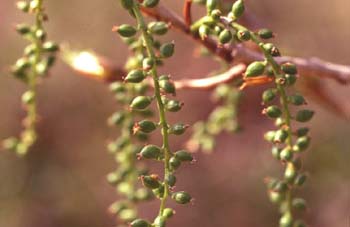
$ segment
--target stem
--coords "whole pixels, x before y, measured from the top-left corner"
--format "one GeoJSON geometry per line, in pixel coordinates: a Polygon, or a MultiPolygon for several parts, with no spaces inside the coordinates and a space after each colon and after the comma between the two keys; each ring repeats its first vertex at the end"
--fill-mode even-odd
{"type": "MultiPolygon", "coordinates": [[[[171,155],[169,145],[168,125],[165,114],[165,110],[164,105],[161,98],[161,93],[159,84],[158,80],[158,76],[156,64],[155,63],[150,72],[151,72],[154,85],[154,91],[157,103],[159,114],[161,129],[163,141],[163,145],[162,147],[164,151],[164,194],[161,200],[159,215],[162,215],[165,208],[167,198],[169,194],[169,186],[166,180],[167,177],[170,173],[169,160],[171,155]]],[[[157,58],[154,52],[152,43],[152,39],[147,31],[147,27],[143,16],[141,13],[139,5],[135,3],[133,10],[135,14],[138,24],[140,27],[147,51],[150,58],[155,62],[157,58]]]]}

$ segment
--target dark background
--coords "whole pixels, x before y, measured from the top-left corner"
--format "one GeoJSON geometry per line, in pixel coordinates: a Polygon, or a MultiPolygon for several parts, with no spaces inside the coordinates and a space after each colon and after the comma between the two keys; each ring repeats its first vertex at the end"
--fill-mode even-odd
{"type": "MultiPolygon", "coordinates": [[[[117,136],[117,131],[106,127],[106,118],[118,108],[105,85],[79,76],[60,60],[52,71],[50,77],[42,82],[39,88],[39,108],[41,119],[38,128],[40,139],[27,157],[20,159],[6,151],[2,151],[0,157],[0,226],[15,227],[103,227],[114,226],[115,220],[104,211],[116,198],[114,189],[105,182],[105,175],[115,168],[114,160],[106,153],[105,144],[106,140],[117,136]]],[[[246,89],[239,118],[244,129],[241,133],[233,135],[221,135],[218,139],[219,144],[213,154],[196,154],[197,164],[180,168],[178,189],[187,189],[196,199],[194,205],[178,208],[176,216],[168,226],[193,226],[212,227],[235,226],[239,227],[274,226],[278,217],[276,209],[267,199],[263,178],[280,172],[280,165],[271,158],[268,144],[263,141],[262,133],[273,127],[271,122],[260,116],[260,90],[246,89]]],[[[250,0],[247,8],[279,35],[276,40],[283,53],[305,57],[316,56],[339,63],[350,64],[349,56],[350,50],[350,4],[349,0],[316,1],[296,0],[292,1],[250,0]]],[[[350,126],[349,122],[310,100],[310,107],[316,110],[317,114],[311,123],[313,142],[312,147],[305,155],[305,166],[311,177],[302,193],[308,199],[309,207],[305,216],[312,227],[348,227],[350,211],[350,139],[350,126]]],[[[118,1],[79,0],[73,1],[44,1],[51,20],[46,25],[50,38],[59,42],[68,42],[72,48],[91,49],[114,60],[121,65],[127,57],[127,50],[118,37],[111,32],[111,27],[118,23],[131,22],[119,6],[118,1]]],[[[12,30],[15,24],[30,19],[15,9],[13,0],[0,0],[0,105],[0,139],[19,134],[21,127],[20,122],[24,115],[19,99],[26,87],[8,74],[9,66],[21,55],[25,42],[12,30]]],[[[189,77],[201,77],[219,66],[210,59],[192,58],[193,41],[181,35],[171,32],[167,38],[176,40],[177,48],[175,57],[168,61],[164,71],[172,74],[174,78],[189,77]]],[[[192,123],[207,116],[213,106],[209,103],[209,92],[188,91],[178,94],[187,102],[181,114],[172,114],[171,119],[192,123]]],[[[350,92],[348,87],[340,86],[332,81],[326,81],[330,92],[348,108],[350,92]]],[[[158,202],[153,202],[144,206],[143,216],[152,218],[156,213],[158,202]]],[[[182,1],[162,1],[180,12],[182,1]]],[[[177,139],[174,147],[180,147],[183,141],[177,139]]]]}

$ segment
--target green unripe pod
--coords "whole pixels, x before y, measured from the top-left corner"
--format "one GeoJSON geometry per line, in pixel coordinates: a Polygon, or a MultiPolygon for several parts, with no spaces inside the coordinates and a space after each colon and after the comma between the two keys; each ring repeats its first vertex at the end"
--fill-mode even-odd
{"type": "Polygon", "coordinates": [[[161,184],[160,183],[158,179],[158,176],[154,175],[149,175],[151,176],[141,176],[141,180],[143,185],[148,188],[153,189],[159,188],[161,184]]]}
{"type": "Polygon", "coordinates": [[[22,103],[27,104],[25,105],[32,104],[34,102],[35,98],[35,96],[36,96],[34,91],[28,90],[30,91],[26,91],[22,96],[22,103]]]}
{"type": "Polygon", "coordinates": [[[285,196],[284,193],[277,192],[271,191],[269,191],[269,198],[272,203],[277,204],[281,203],[283,200],[285,196]]]}
{"type": "Polygon", "coordinates": [[[187,192],[181,191],[179,192],[177,192],[172,195],[172,197],[177,203],[181,204],[185,204],[189,203],[192,199],[192,198],[187,192]]]}
{"type": "Polygon", "coordinates": [[[281,151],[280,156],[281,159],[285,161],[289,161],[292,160],[293,156],[293,154],[291,148],[287,148],[289,147],[285,148],[281,151]]]}
{"type": "Polygon", "coordinates": [[[284,143],[285,141],[288,137],[288,132],[286,130],[282,129],[278,130],[277,130],[274,137],[273,141],[276,143],[284,143]]]}
{"type": "Polygon", "coordinates": [[[169,57],[173,56],[174,52],[175,46],[174,42],[169,42],[171,43],[166,43],[161,46],[160,49],[161,56],[165,58],[169,58],[169,57]]]}
{"type": "Polygon", "coordinates": [[[314,115],[314,111],[305,109],[303,110],[298,111],[296,115],[295,120],[299,122],[307,122],[312,119],[313,115],[314,115]]]}
{"type": "Polygon", "coordinates": [[[145,201],[149,200],[153,198],[153,195],[151,191],[145,188],[140,188],[138,189],[137,189],[134,195],[134,200],[139,201],[145,201]]]}
{"type": "Polygon", "coordinates": [[[292,217],[290,213],[286,213],[280,218],[279,227],[292,227],[293,221],[292,217]]]}
{"type": "Polygon", "coordinates": [[[120,36],[125,37],[131,37],[135,35],[137,31],[133,26],[127,24],[123,24],[119,26],[116,30],[119,34],[120,36]]]}
{"type": "Polygon", "coordinates": [[[180,109],[181,111],[181,109],[184,104],[176,100],[171,100],[167,101],[167,102],[165,106],[166,110],[172,112],[178,112],[180,109]]]}
{"type": "Polygon", "coordinates": [[[148,227],[152,226],[145,220],[141,219],[137,219],[132,222],[130,224],[131,227],[148,227]]]}
{"type": "Polygon", "coordinates": [[[18,1],[16,4],[17,8],[22,11],[25,12],[29,12],[29,7],[30,9],[29,3],[24,1],[18,1]]]}
{"type": "Polygon", "coordinates": [[[145,58],[142,62],[142,66],[143,70],[146,70],[147,71],[151,69],[154,65],[154,60],[150,58],[145,58]]]}
{"type": "Polygon", "coordinates": [[[152,191],[156,197],[161,199],[162,198],[164,197],[164,185],[161,185],[159,188],[155,189],[152,190],[152,191]]]}
{"type": "Polygon", "coordinates": [[[156,21],[158,22],[152,22],[148,24],[148,30],[152,33],[158,35],[163,35],[167,33],[168,29],[168,25],[164,22],[160,22],[156,21]]]}
{"type": "Polygon", "coordinates": [[[285,120],[281,117],[277,118],[275,121],[275,125],[280,128],[284,126],[286,124],[285,120]]]}
{"type": "Polygon", "coordinates": [[[276,97],[276,93],[277,93],[276,89],[270,88],[272,89],[267,89],[262,95],[262,99],[264,103],[268,103],[273,101],[276,97]]]}
{"type": "Polygon", "coordinates": [[[302,136],[304,137],[299,137],[296,142],[296,143],[293,147],[293,151],[296,152],[301,152],[307,149],[309,146],[311,138],[307,136],[302,136]]]}
{"type": "Polygon", "coordinates": [[[176,90],[175,85],[173,82],[168,79],[159,79],[159,85],[162,90],[166,93],[171,94],[176,94],[176,90]]]}
{"type": "Polygon", "coordinates": [[[269,39],[274,37],[274,35],[272,31],[268,29],[260,29],[258,32],[259,37],[263,39],[269,39]]]}
{"type": "Polygon", "coordinates": [[[162,216],[157,216],[157,217],[154,222],[155,227],[166,227],[166,218],[162,216]]]}
{"type": "Polygon", "coordinates": [[[297,74],[297,68],[295,64],[291,63],[287,62],[289,63],[285,63],[281,65],[281,68],[283,72],[287,74],[291,74],[293,75],[297,74]]]}
{"type": "Polygon", "coordinates": [[[25,24],[19,24],[17,25],[16,26],[16,30],[19,34],[24,35],[25,35],[31,32],[31,30],[30,26],[29,26],[25,24]]]}
{"type": "Polygon", "coordinates": [[[118,202],[120,201],[116,202],[110,205],[110,207],[108,209],[109,212],[113,214],[119,214],[122,210],[127,209],[128,205],[123,202],[118,202]]]}
{"type": "Polygon", "coordinates": [[[293,181],[297,174],[296,170],[293,164],[292,163],[288,163],[288,164],[285,170],[284,177],[287,182],[293,182],[293,181]]]}
{"type": "Polygon", "coordinates": [[[174,170],[175,170],[179,168],[181,164],[181,161],[177,158],[174,156],[175,157],[171,157],[169,161],[169,164],[173,171],[174,170]]]}
{"type": "Polygon", "coordinates": [[[122,179],[119,174],[112,172],[113,173],[109,173],[107,176],[107,182],[112,185],[115,186],[120,183],[120,182],[122,179]]]}
{"type": "Polygon", "coordinates": [[[181,161],[189,161],[189,162],[193,161],[193,157],[191,153],[190,153],[185,150],[181,150],[179,151],[178,151],[175,153],[175,157],[181,161]]]}
{"type": "Polygon", "coordinates": [[[167,219],[171,217],[175,214],[175,211],[171,208],[165,208],[163,212],[163,216],[167,218],[167,219]]]}
{"type": "Polygon", "coordinates": [[[121,3],[124,8],[128,10],[131,10],[134,4],[134,1],[133,3],[134,0],[121,0],[121,3]]]}
{"type": "Polygon", "coordinates": [[[147,96],[139,96],[135,97],[132,101],[130,105],[131,108],[135,110],[142,110],[148,107],[151,103],[153,99],[151,97],[147,96]]]}
{"type": "Polygon", "coordinates": [[[159,0],[144,0],[143,3],[144,6],[148,8],[153,8],[157,6],[159,2],[159,0]]]}
{"type": "Polygon", "coordinates": [[[288,97],[288,101],[293,104],[298,106],[306,104],[306,102],[303,96],[298,94],[294,94],[296,95],[292,95],[288,97]]]}
{"type": "Polygon", "coordinates": [[[189,126],[181,123],[177,123],[179,124],[175,124],[168,130],[169,134],[180,135],[182,135],[186,130],[189,126]]]}
{"type": "Polygon", "coordinates": [[[145,148],[144,146],[140,152],[141,157],[148,159],[156,159],[156,160],[160,157],[162,152],[161,153],[161,148],[155,145],[146,145],[145,148]]]}
{"type": "Polygon", "coordinates": [[[124,93],[126,90],[125,85],[123,83],[119,82],[114,82],[110,84],[109,89],[111,92],[116,93],[124,93]]]}
{"type": "MultiPolygon", "coordinates": [[[[135,209],[129,208],[125,209],[124,209],[120,211],[118,215],[119,219],[120,219],[125,222],[128,222],[133,220],[137,217],[137,213],[136,213],[135,209]]],[[[133,227],[135,226],[130,225],[133,227]]],[[[143,225],[141,226],[143,227],[143,225]]]]}
{"type": "Polygon", "coordinates": [[[277,192],[284,192],[288,189],[288,185],[284,182],[282,181],[278,181],[274,186],[272,189],[272,191],[277,192]]]}
{"type": "Polygon", "coordinates": [[[15,70],[17,71],[21,71],[25,70],[31,66],[30,61],[29,63],[28,59],[25,58],[21,58],[17,60],[15,64],[15,70]]]}
{"type": "Polygon", "coordinates": [[[296,135],[299,137],[306,136],[308,134],[309,130],[309,128],[305,127],[301,128],[300,128],[296,131],[296,135]]]}
{"type": "Polygon", "coordinates": [[[298,186],[302,186],[305,182],[307,179],[307,175],[303,173],[304,174],[301,174],[297,175],[294,181],[294,184],[298,186]]]}
{"type": "Polygon", "coordinates": [[[281,158],[280,157],[281,149],[277,147],[273,147],[271,151],[272,155],[275,159],[280,160],[281,158]]]}
{"type": "Polygon", "coordinates": [[[262,75],[264,72],[266,67],[266,63],[261,61],[257,61],[252,63],[247,67],[245,74],[246,77],[254,77],[262,75]]]}
{"type": "Polygon", "coordinates": [[[282,111],[279,109],[280,108],[274,105],[273,105],[271,106],[270,106],[265,109],[264,109],[263,113],[265,113],[268,117],[273,118],[277,118],[281,116],[282,115],[282,111]]]}
{"type": "Polygon", "coordinates": [[[295,84],[297,80],[297,76],[293,74],[287,74],[284,76],[285,80],[285,85],[290,86],[294,85],[295,84]]]}
{"type": "Polygon", "coordinates": [[[242,31],[238,31],[237,34],[237,38],[241,41],[246,41],[250,40],[251,36],[250,32],[247,30],[240,30],[242,31]]]}
{"type": "Polygon", "coordinates": [[[214,10],[215,8],[216,10],[217,4],[217,0],[207,0],[206,3],[206,7],[208,12],[210,12],[214,10]]]}
{"type": "Polygon", "coordinates": [[[221,31],[219,35],[219,41],[221,44],[225,44],[231,41],[233,36],[232,35],[231,31],[227,29],[225,29],[221,31]]]}
{"type": "Polygon", "coordinates": [[[43,45],[43,50],[49,52],[55,52],[59,50],[59,45],[53,42],[45,42],[43,45]]]}
{"type": "Polygon", "coordinates": [[[167,182],[170,187],[171,187],[175,186],[176,182],[176,179],[175,175],[171,174],[167,176],[166,179],[167,182]]]}
{"type": "Polygon", "coordinates": [[[281,56],[279,49],[277,47],[276,48],[274,44],[270,43],[267,43],[262,46],[264,50],[272,56],[275,57],[281,56]]]}
{"type": "Polygon", "coordinates": [[[222,12],[218,9],[213,9],[215,10],[211,11],[210,16],[214,19],[212,20],[218,21],[219,20],[221,15],[222,15],[222,12]]]}
{"type": "Polygon", "coordinates": [[[236,19],[240,18],[243,14],[245,10],[244,1],[242,0],[238,0],[232,5],[231,12],[233,16],[235,20],[236,19]]]}
{"type": "Polygon", "coordinates": [[[207,25],[203,24],[202,24],[199,28],[198,32],[201,39],[204,40],[207,38],[210,33],[210,29],[207,25]]]}
{"type": "Polygon", "coordinates": [[[124,81],[125,81],[129,83],[138,83],[142,82],[145,78],[145,74],[143,70],[139,70],[138,69],[130,71],[124,79],[124,81]]]}
{"type": "Polygon", "coordinates": [[[275,137],[276,132],[274,131],[269,131],[264,134],[264,139],[270,142],[273,142],[275,137]]]}
{"type": "Polygon", "coordinates": [[[305,210],[306,208],[306,201],[304,199],[300,198],[295,198],[294,200],[293,198],[292,205],[293,207],[298,210],[305,210]]]}
{"type": "Polygon", "coordinates": [[[144,133],[150,133],[154,131],[157,127],[155,123],[151,121],[147,120],[142,120],[142,121],[135,123],[134,127],[134,131],[140,131],[144,133]]]}
{"type": "Polygon", "coordinates": [[[117,112],[113,114],[108,120],[108,124],[111,125],[118,125],[122,123],[125,119],[125,113],[121,112],[117,112]]]}

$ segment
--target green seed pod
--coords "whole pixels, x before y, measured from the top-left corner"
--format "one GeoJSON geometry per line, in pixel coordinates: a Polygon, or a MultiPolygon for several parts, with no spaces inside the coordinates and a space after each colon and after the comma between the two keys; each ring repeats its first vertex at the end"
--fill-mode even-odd
{"type": "Polygon", "coordinates": [[[299,122],[307,122],[312,119],[313,115],[314,115],[314,111],[305,109],[303,110],[298,111],[296,115],[295,120],[299,122]]]}
{"type": "Polygon", "coordinates": [[[149,200],[153,198],[153,195],[150,190],[143,188],[139,188],[135,193],[135,200],[138,201],[145,201],[149,200]]]}
{"type": "Polygon", "coordinates": [[[240,18],[243,14],[245,10],[244,1],[242,0],[237,0],[232,6],[232,7],[231,11],[234,18],[236,19],[240,18]]]}
{"type": "Polygon", "coordinates": [[[294,85],[295,84],[297,80],[297,76],[293,74],[286,74],[284,77],[285,81],[285,85],[290,86],[294,85]]]}
{"type": "Polygon", "coordinates": [[[176,90],[175,85],[173,82],[168,79],[159,79],[159,85],[162,90],[166,93],[171,94],[176,94],[176,90]]]}
{"type": "Polygon", "coordinates": [[[144,0],[143,3],[144,6],[148,8],[153,8],[157,6],[159,2],[159,0],[144,0]]]}
{"type": "Polygon", "coordinates": [[[22,96],[22,103],[27,104],[25,105],[32,104],[34,102],[35,98],[35,92],[30,90],[28,91],[26,91],[22,96]]]}
{"type": "Polygon", "coordinates": [[[198,32],[201,39],[204,40],[208,37],[210,33],[210,29],[207,25],[203,24],[199,27],[199,28],[198,32]]]}
{"type": "Polygon", "coordinates": [[[18,1],[16,4],[17,8],[22,11],[25,12],[29,12],[29,7],[30,9],[29,3],[24,1],[18,1]]]}
{"type": "Polygon", "coordinates": [[[120,82],[114,82],[110,84],[109,88],[111,92],[116,93],[124,93],[126,90],[125,85],[120,82]]]}
{"type": "Polygon", "coordinates": [[[165,106],[166,110],[172,112],[178,112],[180,109],[181,111],[181,109],[183,105],[184,104],[176,100],[168,100],[165,106]]]}
{"type": "Polygon", "coordinates": [[[175,186],[176,182],[176,179],[175,175],[171,174],[167,176],[166,179],[167,182],[170,187],[171,187],[175,186]]]}
{"type": "Polygon", "coordinates": [[[284,143],[285,141],[288,137],[288,132],[284,129],[279,129],[281,130],[277,130],[275,134],[274,139],[273,138],[274,143],[284,143]]]}
{"type": "Polygon", "coordinates": [[[142,121],[135,123],[134,128],[134,130],[139,131],[146,133],[150,133],[154,131],[157,127],[155,123],[151,121],[147,120],[142,120],[142,121]]]}
{"type": "Polygon", "coordinates": [[[215,10],[211,11],[210,16],[214,19],[212,20],[218,21],[219,20],[221,15],[222,15],[222,12],[218,9],[213,9],[215,10]]]}
{"type": "Polygon", "coordinates": [[[160,156],[162,152],[161,153],[161,148],[155,145],[146,145],[145,148],[144,146],[140,152],[141,157],[148,159],[158,159],[160,156]]]}
{"type": "Polygon", "coordinates": [[[175,154],[175,157],[181,161],[191,161],[189,162],[193,161],[193,157],[191,153],[190,153],[185,150],[179,150],[181,151],[177,151],[175,154]]]}
{"type": "Polygon", "coordinates": [[[302,186],[305,182],[307,179],[307,175],[303,173],[302,174],[298,174],[295,179],[294,182],[294,184],[298,186],[302,186]]]}
{"type": "Polygon", "coordinates": [[[43,45],[43,50],[49,52],[55,52],[59,50],[59,45],[55,44],[57,43],[51,42],[45,42],[43,45]]]}
{"type": "Polygon", "coordinates": [[[273,101],[275,99],[277,91],[276,90],[276,89],[271,88],[269,89],[268,89],[265,91],[264,92],[262,95],[262,99],[264,103],[268,103],[273,101]]]}
{"type": "Polygon", "coordinates": [[[168,24],[164,22],[152,22],[148,24],[148,30],[152,33],[158,35],[163,35],[167,33],[168,29],[168,24]]]}
{"type": "Polygon", "coordinates": [[[292,215],[288,212],[286,213],[280,218],[279,227],[292,227],[293,222],[292,215]]]}
{"type": "Polygon", "coordinates": [[[121,0],[121,3],[124,8],[128,10],[131,10],[134,4],[134,0],[121,0]]]}
{"type": "Polygon", "coordinates": [[[281,116],[282,115],[282,111],[279,109],[280,108],[274,105],[273,105],[271,106],[270,106],[263,110],[265,111],[263,111],[268,117],[273,118],[277,118],[281,116]]]}
{"type": "Polygon", "coordinates": [[[296,131],[296,135],[299,137],[306,136],[308,134],[309,130],[309,128],[305,127],[301,128],[300,128],[296,131]]]}
{"type": "Polygon", "coordinates": [[[107,176],[107,182],[112,185],[115,186],[120,183],[122,179],[119,174],[118,174],[114,172],[110,173],[107,176]]]}
{"type": "Polygon", "coordinates": [[[246,41],[250,40],[251,36],[250,32],[247,30],[240,30],[242,31],[238,31],[237,34],[237,38],[241,41],[246,41]]]}
{"type": "Polygon", "coordinates": [[[286,124],[285,120],[281,117],[277,118],[275,121],[275,125],[280,128],[284,126],[286,124]]]}
{"type": "Polygon", "coordinates": [[[177,203],[181,204],[185,204],[189,203],[192,199],[190,195],[186,192],[182,191],[178,192],[177,192],[172,195],[172,197],[177,203]]]}
{"type": "Polygon", "coordinates": [[[147,71],[153,68],[154,64],[154,60],[150,58],[146,58],[142,61],[142,66],[144,71],[145,70],[147,71]]]}
{"type": "Polygon", "coordinates": [[[109,212],[113,214],[118,214],[123,210],[128,208],[126,207],[128,207],[126,203],[121,201],[117,201],[119,202],[114,202],[113,205],[112,203],[108,209],[109,212]]]}
{"type": "Polygon", "coordinates": [[[280,157],[281,149],[277,147],[273,147],[271,151],[272,155],[275,159],[280,160],[281,158],[280,157]]]}
{"type": "Polygon", "coordinates": [[[113,114],[108,120],[108,124],[111,125],[120,125],[125,119],[125,113],[123,112],[117,112],[113,114]]]}
{"type": "Polygon", "coordinates": [[[209,13],[215,9],[216,9],[217,5],[217,0],[207,0],[206,2],[206,6],[207,10],[209,13]]]}
{"type": "Polygon", "coordinates": [[[169,161],[169,164],[172,169],[175,170],[180,167],[181,163],[181,162],[178,158],[174,157],[171,157],[169,161]]]}
{"type": "Polygon", "coordinates": [[[276,46],[275,48],[275,45],[271,43],[267,43],[262,46],[264,50],[272,56],[275,57],[281,56],[280,52],[276,46]]]}
{"type": "Polygon", "coordinates": [[[293,104],[298,106],[306,104],[306,102],[303,96],[298,94],[294,94],[296,95],[292,95],[288,97],[288,101],[293,104]]]}
{"type": "Polygon", "coordinates": [[[17,25],[16,26],[16,30],[19,34],[24,35],[28,34],[32,31],[31,30],[30,26],[29,26],[25,24],[19,24],[17,25]]]}
{"type": "Polygon", "coordinates": [[[175,46],[174,42],[169,42],[171,43],[166,43],[161,46],[160,48],[160,52],[162,57],[167,58],[171,57],[174,53],[175,46]]]}
{"type": "Polygon", "coordinates": [[[154,222],[155,227],[166,227],[166,218],[162,216],[157,216],[157,217],[154,222]]]}
{"type": "Polygon", "coordinates": [[[232,35],[231,31],[227,29],[225,29],[221,31],[219,35],[219,41],[221,44],[225,44],[231,41],[233,36],[232,35]]]}
{"type": "Polygon", "coordinates": [[[125,37],[131,37],[135,35],[137,31],[133,26],[127,24],[123,24],[119,26],[116,30],[119,34],[120,36],[125,37]]]}
{"type": "Polygon", "coordinates": [[[284,177],[287,182],[293,182],[295,177],[296,177],[297,173],[295,168],[293,164],[292,163],[288,163],[288,164],[285,170],[284,177]]]}
{"type": "Polygon", "coordinates": [[[153,189],[159,188],[161,184],[160,183],[158,179],[158,176],[156,175],[152,175],[148,176],[141,176],[141,180],[143,185],[148,188],[153,189]]]}
{"type": "Polygon", "coordinates": [[[18,71],[22,71],[28,69],[31,65],[32,64],[28,61],[29,60],[25,58],[21,58],[17,60],[15,64],[15,70],[18,71]]]}
{"type": "Polygon", "coordinates": [[[143,70],[133,70],[131,71],[130,71],[124,79],[124,81],[128,82],[129,83],[138,83],[142,82],[145,78],[145,74],[143,70]]]}
{"type": "Polygon", "coordinates": [[[156,197],[161,199],[162,198],[164,197],[164,185],[161,185],[159,188],[155,189],[152,190],[152,191],[156,197]]]}
{"type": "Polygon", "coordinates": [[[297,157],[295,158],[291,161],[297,171],[301,170],[302,166],[302,161],[300,157],[297,157]]]}
{"type": "Polygon", "coordinates": [[[47,35],[45,31],[41,29],[37,29],[39,30],[35,31],[35,36],[38,40],[43,41],[46,39],[46,35],[47,35]]]}
{"type": "Polygon", "coordinates": [[[142,110],[146,108],[151,104],[152,100],[152,98],[148,96],[139,96],[135,97],[132,101],[130,105],[131,108],[135,110],[142,110]]]}
{"type": "Polygon", "coordinates": [[[269,198],[272,203],[277,204],[281,203],[284,199],[285,197],[284,193],[275,192],[273,191],[269,191],[269,198]]]}
{"type": "Polygon", "coordinates": [[[175,213],[175,211],[171,208],[165,208],[163,212],[163,216],[168,219],[168,218],[172,217],[175,213]]]}
{"type": "Polygon", "coordinates": [[[289,63],[285,63],[281,65],[281,67],[282,71],[286,73],[286,74],[290,74],[294,75],[297,74],[297,68],[295,64],[291,63],[287,62],[289,63]]]}
{"type": "Polygon", "coordinates": [[[306,227],[306,224],[301,220],[296,220],[293,225],[293,227],[306,227]]]}
{"type": "Polygon", "coordinates": [[[273,142],[275,137],[276,132],[274,131],[269,131],[264,134],[264,139],[270,142],[273,142]]]}
{"type": "Polygon", "coordinates": [[[179,124],[175,124],[168,130],[169,134],[180,135],[182,135],[186,130],[189,126],[181,123],[177,123],[179,124]]]}
{"type": "Polygon", "coordinates": [[[262,75],[264,72],[266,67],[266,63],[261,61],[258,61],[251,63],[247,68],[245,73],[245,77],[254,77],[262,75]]]}
{"type": "Polygon", "coordinates": [[[304,199],[300,198],[294,198],[292,202],[292,206],[296,209],[299,210],[305,210],[306,208],[306,201],[304,199]]]}
{"type": "Polygon", "coordinates": [[[289,161],[292,160],[293,156],[293,154],[291,148],[287,147],[283,149],[280,154],[280,158],[285,161],[289,161]]]}
{"type": "Polygon", "coordinates": [[[302,136],[304,137],[299,137],[296,142],[296,143],[293,147],[293,151],[296,152],[301,152],[307,149],[309,146],[311,138],[307,136],[302,136]]]}
{"type": "MultiPolygon", "coordinates": [[[[131,208],[126,208],[128,209],[124,209],[120,211],[118,216],[122,221],[127,222],[134,220],[137,216],[136,210],[131,208]]],[[[136,226],[139,227],[137,224],[136,226]]],[[[130,225],[133,227],[134,227],[134,226],[130,225]]],[[[141,225],[142,227],[144,226],[142,225],[141,225]]]]}
{"type": "Polygon", "coordinates": [[[130,224],[131,227],[148,227],[152,226],[145,220],[141,219],[137,219],[132,222],[130,224]]]}
{"type": "Polygon", "coordinates": [[[260,29],[258,32],[259,37],[263,39],[269,39],[274,37],[273,32],[271,30],[267,29],[260,29]]]}
{"type": "Polygon", "coordinates": [[[282,181],[278,181],[274,186],[272,190],[275,192],[281,192],[279,193],[287,191],[288,187],[287,183],[286,183],[282,181]]]}
{"type": "Polygon", "coordinates": [[[214,29],[214,35],[219,36],[219,35],[223,30],[223,28],[219,26],[215,26],[214,29]]]}

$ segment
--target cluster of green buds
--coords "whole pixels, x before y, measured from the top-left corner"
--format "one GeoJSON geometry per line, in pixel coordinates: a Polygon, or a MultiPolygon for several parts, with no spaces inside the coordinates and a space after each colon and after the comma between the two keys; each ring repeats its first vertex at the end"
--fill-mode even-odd
{"type": "Polygon", "coordinates": [[[197,122],[193,127],[193,134],[191,138],[187,144],[190,150],[195,150],[199,149],[205,152],[212,152],[215,147],[216,136],[223,132],[232,133],[236,133],[239,129],[238,118],[238,107],[241,95],[241,92],[231,84],[223,84],[216,87],[213,97],[215,101],[222,103],[214,109],[210,114],[206,121],[201,121],[197,122]]]}
{"type": "Polygon", "coordinates": [[[268,29],[261,29],[257,31],[252,31],[237,22],[244,12],[245,8],[243,0],[238,0],[233,3],[230,11],[225,15],[218,7],[220,1],[214,0],[207,0],[206,3],[208,15],[200,19],[192,25],[191,31],[196,34],[203,40],[210,36],[217,39],[219,46],[233,43],[237,44],[245,42],[253,42],[258,46],[265,57],[264,61],[257,61],[253,62],[248,66],[243,78],[245,85],[267,83],[274,82],[274,87],[267,90],[263,93],[263,104],[267,106],[261,111],[270,118],[275,120],[278,129],[266,133],[264,138],[273,143],[272,153],[274,157],[284,165],[284,175],[282,179],[267,179],[268,190],[271,201],[279,205],[281,214],[279,225],[281,227],[301,227],[305,226],[304,221],[296,219],[296,210],[305,208],[305,201],[300,198],[295,198],[294,193],[296,188],[302,186],[306,179],[306,175],[302,170],[300,154],[307,149],[310,143],[310,138],[308,134],[309,129],[305,127],[295,130],[292,129],[292,121],[303,123],[308,122],[313,117],[314,112],[305,108],[298,111],[294,114],[291,111],[291,106],[302,106],[306,104],[304,97],[299,94],[289,94],[287,88],[293,86],[297,79],[297,67],[292,63],[286,62],[281,64],[277,62],[275,58],[281,55],[277,47],[273,44],[265,41],[274,37],[273,32],[268,29]]]}
{"type": "MultiPolygon", "coordinates": [[[[159,131],[162,136],[162,146],[151,144],[147,144],[130,152],[130,160],[135,160],[135,158],[142,160],[151,160],[163,163],[164,167],[164,173],[160,175],[144,171],[139,178],[144,187],[152,192],[151,196],[157,197],[160,201],[160,207],[158,215],[152,221],[133,217],[130,223],[130,227],[165,227],[168,219],[174,214],[174,210],[167,206],[167,200],[171,198],[176,202],[180,204],[186,204],[191,202],[192,198],[187,192],[181,191],[177,192],[173,191],[176,181],[175,171],[184,163],[194,161],[192,154],[185,150],[171,151],[169,141],[171,135],[182,135],[189,126],[182,123],[168,124],[166,115],[170,112],[177,112],[182,109],[183,103],[175,99],[176,91],[175,85],[170,76],[158,74],[158,67],[163,64],[164,59],[172,57],[175,47],[174,42],[160,42],[156,37],[166,34],[169,28],[169,24],[158,21],[154,21],[147,24],[140,10],[141,7],[153,8],[158,4],[159,0],[146,0],[142,1],[130,0],[120,0],[122,5],[136,20],[137,26],[125,24],[114,27],[114,31],[118,33],[129,46],[133,53],[126,63],[126,67],[128,72],[124,79],[124,86],[135,88],[140,87],[148,87],[148,85],[154,89],[146,89],[142,92],[134,92],[127,90],[128,95],[122,95],[122,99],[127,103],[128,107],[124,112],[124,116],[132,114],[134,119],[127,124],[125,133],[129,139],[127,144],[131,147],[137,148],[130,141],[130,133],[145,137],[149,134],[159,131]],[[159,119],[158,123],[150,114],[154,102],[156,105],[159,119]],[[125,100],[129,95],[133,96],[129,100],[125,100]]],[[[118,143],[113,143],[112,148],[118,150],[118,143]]],[[[121,118],[120,113],[118,116],[112,117],[116,120],[121,118]]],[[[125,165],[120,163],[120,166],[125,165]]]]}
{"type": "Polygon", "coordinates": [[[35,19],[34,25],[22,24],[18,24],[16,27],[16,31],[24,38],[30,42],[30,44],[24,48],[24,56],[17,60],[12,68],[12,72],[14,76],[24,82],[28,86],[28,90],[22,95],[22,102],[24,107],[27,111],[27,115],[23,122],[24,128],[20,138],[13,137],[9,138],[4,141],[4,147],[15,152],[19,155],[23,155],[27,153],[29,149],[35,142],[37,138],[35,126],[37,119],[36,101],[37,97],[36,87],[39,79],[47,75],[50,67],[54,64],[56,52],[59,50],[59,46],[55,43],[47,40],[47,35],[43,27],[43,22],[49,19],[43,10],[43,0],[32,0],[30,1],[21,1],[17,2],[17,8],[23,12],[34,15],[35,19]]]}

